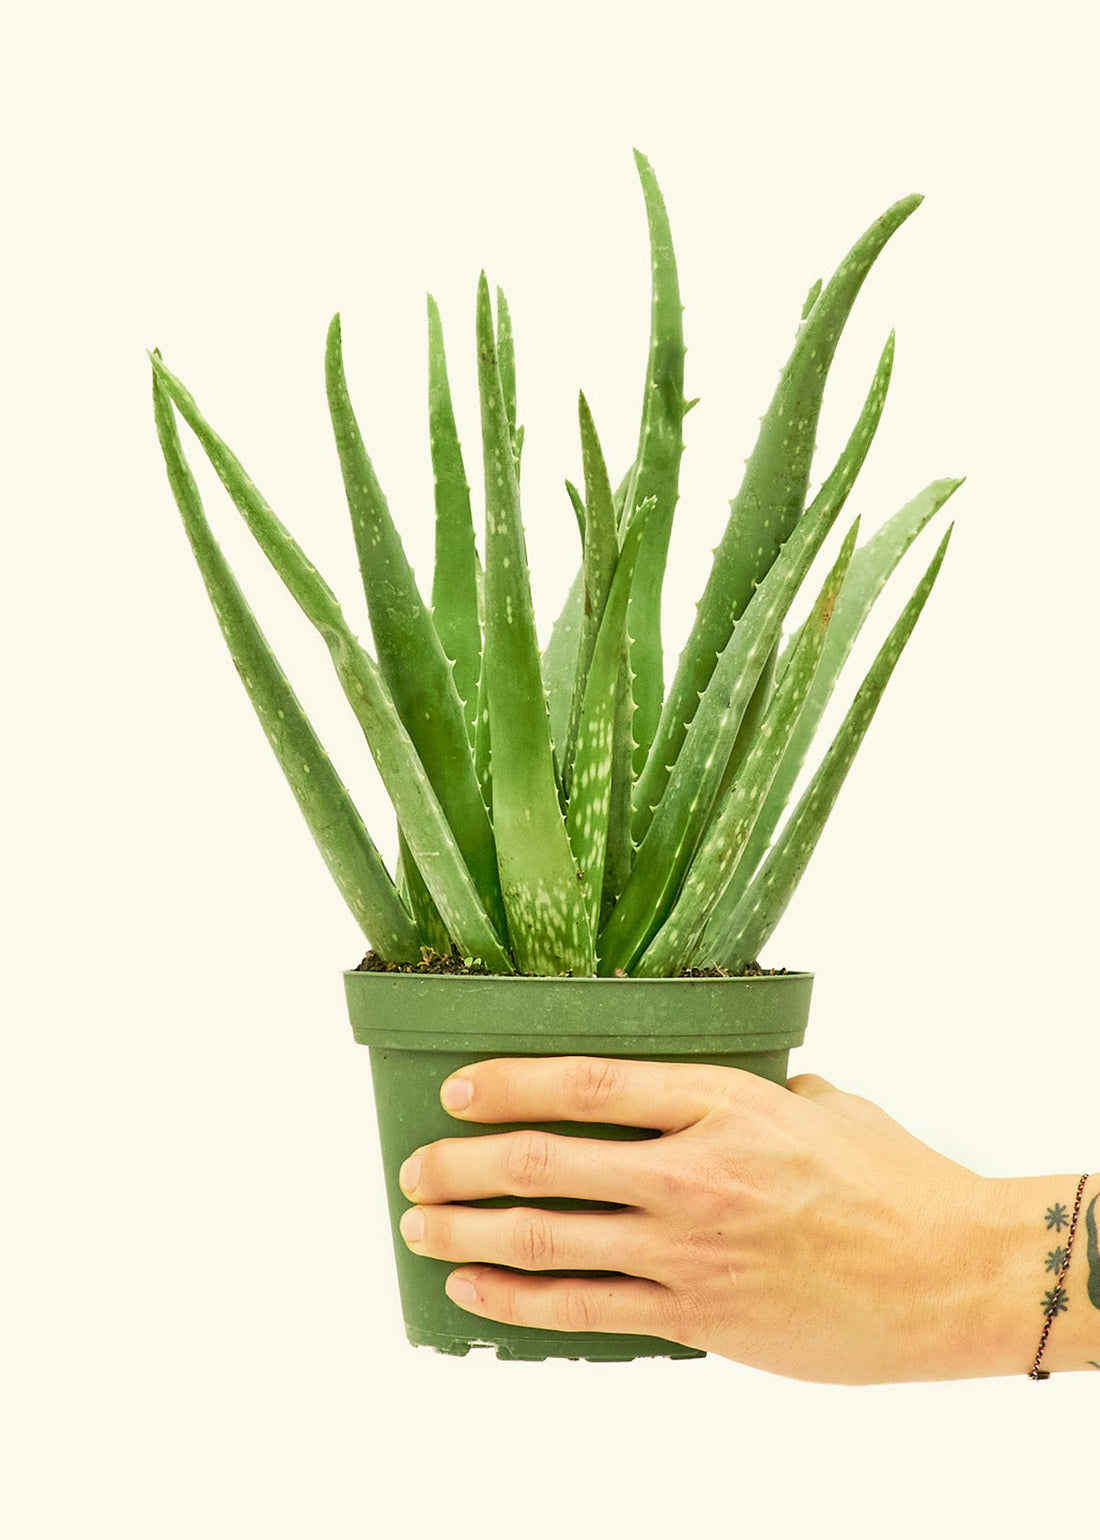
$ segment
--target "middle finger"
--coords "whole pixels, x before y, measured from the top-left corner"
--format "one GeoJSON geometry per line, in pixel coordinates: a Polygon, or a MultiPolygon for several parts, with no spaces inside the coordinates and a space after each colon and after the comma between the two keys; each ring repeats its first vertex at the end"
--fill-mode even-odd
{"type": "Polygon", "coordinates": [[[417,1202],[435,1204],[503,1196],[568,1198],[646,1207],[654,1186],[653,1140],[623,1141],[551,1134],[532,1129],[501,1134],[450,1138],[419,1148],[402,1166],[399,1179],[402,1190],[417,1202]]]}

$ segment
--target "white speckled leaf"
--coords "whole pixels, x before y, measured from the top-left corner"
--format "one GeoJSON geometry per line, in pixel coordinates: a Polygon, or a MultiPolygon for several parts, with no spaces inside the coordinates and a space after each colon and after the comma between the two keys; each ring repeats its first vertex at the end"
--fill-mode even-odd
{"type": "Polygon", "coordinates": [[[584,598],[581,613],[581,634],[574,670],[571,713],[564,748],[559,747],[558,766],[563,792],[568,801],[571,793],[577,737],[592,659],[619,554],[619,543],[614,502],[602,449],[586,399],[581,392],[578,404],[586,496],[582,533],[584,598]]]}
{"type": "MultiPolygon", "coordinates": [[[[423,600],[360,433],[345,377],[340,320],[336,315],[329,328],[325,360],[327,396],[379,668],[390,695],[440,803],[450,829],[496,929],[503,934],[505,926],[492,830],[477,780],[467,724],[451,661],[446,657],[435,625],[423,600]]],[[[468,598],[476,607],[476,568],[471,529],[465,557],[468,598]]]]}
{"type": "Polygon", "coordinates": [[[887,241],[922,200],[914,194],[891,206],[859,239],[821,291],[799,327],[793,349],[767,412],[762,417],[758,437],[731,509],[695,619],[666,700],[652,751],[641,776],[637,808],[658,803],[669,766],[675,761],[699,699],[734,624],[803,512],[825,383],[839,337],[868,272],[887,241]]]}
{"type": "Polygon", "coordinates": [[[157,428],[172,490],[214,611],[236,668],[271,747],[328,868],[357,923],[378,955],[389,961],[410,962],[418,958],[419,937],[378,852],[353,803],[275,657],[209,527],[197,489],[181,449],[169,398],[161,382],[154,376],[154,404],[157,428]]]}
{"type": "Polygon", "coordinates": [[[616,705],[619,677],[626,650],[626,621],[629,598],[639,552],[656,505],[652,497],[639,509],[629,527],[616,562],[587,677],[579,723],[572,787],[567,816],[567,830],[578,871],[582,873],[590,926],[595,935],[599,920],[610,809],[616,705]]]}
{"type": "Polygon", "coordinates": [[[735,971],[754,960],[774,930],[802,876],[899,657],[910,636],[938,574],[954,525],[948,528],[930,564],[864,678],[852,704],[816,772],[747,891],[736,893],[730,888],[708,923],[692,961],[698,965],[716,963],[735,971]]]}
{"type": "MultiPolygon", "coordinates": [[[[878,531],[855,552],[837,604],[823,655],[801,716],[758,819],[744,857],[744,873],[752,873],[762,860],[789,800],[835,686],[856,639],[879,594],[913,541],[962,483],[959,478],[934,481],[883,524],[878,531]]],[[[783,660],[793,655],[794,637],[789,644],[783,660]]]]}
{"type": "Polygon", "coordinates": [[[477,584],[478,563],[469,489],[449,384],[441,316],[433,296],[428,295],[430,453],[433,471],[433,496],[435,508],[435,547],[431,618],[447,658],[453,661],[455,686],[463,704],[469,740],[474,744],[481,645],[477,584]]]}
{"type": "Polygon", "coordinates": [[[415,860],[452,938],[465,954],[480,956],[491,971],[512,972],[512,965],[456,843],[438,799],[375,663],[351,632],[335,596],[268,505],[231,451],[203,419],[189,393],[158,359],[152,359],[162,387],[195,432],[229,494],[296,601],[324,638],[344,692],[363,730],[415,860]]]}
{"type": "Polygon", "coordinates": [[[634,860],[632,870],[600,939],[600,966],[603,971],[629,970],[666,918],[719,794],[735,740],[759,679],[780,634],[783,620],[835,519],[839,506],[826,498],[812,507],[797,525],[734,627],[707,684],[690,728],[634,860]]]}
{"type": "Polygon", "coordinates": [[[726,889],[735,883],[746,842],[802,710],[821,657],[838,596],[851,559],[858,530],[858,520],[851,527],[802,629],[793,657],[770,702],[736,781],[714,814],[668,916],[634,971],[640,976],[667,976],[679,972],[691,959],[703,928],[726,889]]]}
{"type": "Polygon", "coordinates": [[[482,273],[478,287],[477,332],[486,500],[484,661],[489,717],[493,819],[501,883],[511,942],[519,971],[526,974],[593,973],[595,968],[594,941],[559,802],[547,710],[532,605],[511,433],[499,371],[487,280],[482,273]]]}

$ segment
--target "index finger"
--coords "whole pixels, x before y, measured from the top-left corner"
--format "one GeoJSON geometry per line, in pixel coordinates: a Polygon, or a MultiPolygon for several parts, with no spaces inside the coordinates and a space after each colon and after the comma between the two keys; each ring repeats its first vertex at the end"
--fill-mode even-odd
{"type": "Polygon", "coordinates": [[[571,1057],[498,1059],[466,1066],[443,1082],[441,1104],[456,1117],[489,1123],[574,1122],[615,1124],[656,1130],[663,1133],[680,1131],[700,1121],[713,1107],[734,1101],[742,1078],[775,1091],[779,1089],[747,1072],[710,1065],[610,1059],[598,1057],[571,1057]]]}

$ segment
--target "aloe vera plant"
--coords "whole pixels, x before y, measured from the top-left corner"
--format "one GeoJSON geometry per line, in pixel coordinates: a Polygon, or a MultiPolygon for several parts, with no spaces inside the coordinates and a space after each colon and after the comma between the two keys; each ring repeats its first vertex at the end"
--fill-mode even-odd
{"type": "Polygon", "coordinates": [[[578,398],[583,491],[567,481],[562,517],[580,526],[580,569],[544,654],[538,648],[522,519],[515,360],[505,295],[479,277],[475,321],[486,517],[480,555],[467,475],[451,397],[440,312],[428,296],[429,413],[437,543],[431,605],[424,603],[360,433],[346,383],[339,316],[330,325],[325,360],[327,394],[374,644],[374,656],[360,644],[332,591],[160,356],[152,353],[155,420],[173,493],[229,650],[271,745],[341,893],[380,960],[414,964],[428,948],[498,973],[671,976],[699,967],[743,972],[769,938],[805,868],[892,671],[930,593],[952,531],[949,526],[792,811],[787,806],[844,662],[888,576],[961,481],[935,480],[860,545],[854,522],[803,622],[785,637],[789,612],[849,496],[883,411],[895,353],[892,333],[840,458],[808,499],[817,421],[836,344],[865,277],[888,240],[921,201],[914,195],[893,205],[861,236],[828,282],[810,289],[790,357],[758,433],[690,633],[666,694],[660,632],[661,590],[678,490],[684,414],[682,307],[666,208],[648,160],[634,152],[647,210],[652,272],[651,331],[637,454],[614,487],[587,399],[578,398]],[[400,862],[392,876],[270,649],[212,533],[178,437],[178,418],[188,424],[257,542],[322,638],[395,808],[400,862]]]}

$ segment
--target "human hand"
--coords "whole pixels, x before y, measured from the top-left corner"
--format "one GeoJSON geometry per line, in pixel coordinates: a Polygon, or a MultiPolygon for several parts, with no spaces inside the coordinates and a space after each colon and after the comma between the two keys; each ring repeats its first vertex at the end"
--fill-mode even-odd
{"type": "Polygon", "coordinates": [[[459,1119],[492,1123],[610,1123],[660,1130],[660,1138],[624,1142],[526,1131],[442,1140],[422,1148],[402,1166],[401,1187],[418,1206],[402,1216],[402,1234],[415,1253],[464,1264],[447,1282],[449,1297],[473,1314],[530,1327],[655,1335],[790,1377],[843,1384],[934,1379],[1025,1370],[1030,1326],[1009,1325],[1028,1315],[1023,1299],[990,1299],[996,1269],[985,1241],[1000,1222],[1000,1184],[971,1172],[923,1144],[872,1103],[804,1073],[783,1086],[732,1068],[571,1057],[488,1061],[469,1066],[445,1082],[442,1103],[459,1119]],[[625,1205],[616,1211],[559,1212],[530,1207],[479,1209],[455,1205],[495,1196],[575,1198],[625,1205]],[[585,1279],[537,1277],[545,1270],[613,1270],[624,1277],[585,1279]],[[472,1091],[465,1106],[447,1098],[465,1083],[472,1091]]]}

